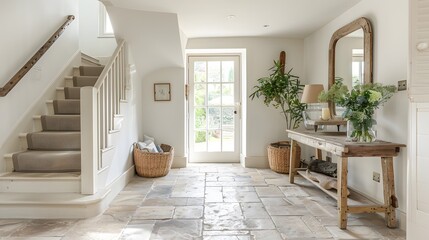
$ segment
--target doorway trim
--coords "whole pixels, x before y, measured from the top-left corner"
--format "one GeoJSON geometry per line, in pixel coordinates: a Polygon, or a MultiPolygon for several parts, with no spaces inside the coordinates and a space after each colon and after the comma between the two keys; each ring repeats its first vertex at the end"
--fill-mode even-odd
{"type": "MultiPolygon", "coordinates": [[[[229,49],[185,49],[185,83],[186,95],[188,95],[189,90],[187,89],[189,85],[189,57],[202,57],[225,56],[239,56],[240,85],[240,104],[241,102],[239,125],[240,131],[238,140],[240,141],[239,146],[239,153],[240,157],[239,161],[242,165],[244,160],[243,153],[247,152],[246,151],[246,134],[247,104],[247,72],[246,63],[247,59],[246,54],[246,49],[242,48],[233,48],[229,49]]],[[[185,147],[188,164],[190,161],[189,126],[190,121],[189,116],[189,100],[188,96],[185,100],[185,117],[186,115],[185,124],[186,122],[185,131],[185,147]]]]}

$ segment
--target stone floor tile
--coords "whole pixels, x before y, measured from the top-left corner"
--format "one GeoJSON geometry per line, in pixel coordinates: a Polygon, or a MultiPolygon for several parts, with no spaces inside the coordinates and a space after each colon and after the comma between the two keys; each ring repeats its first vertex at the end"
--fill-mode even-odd
{"type": "Polygon", "coordinates": [[[252,235],[254,240],[283,240],[280,233],[276,230],[262,230],[258,231],[251,231],[251,235],[252,235]]]}
{"type": "Polygon", "coordinates": [[[366,226],[348,226],[346,230],[343,230],[335,226],[326,226],[327,230],[333,235],[335,239],[381,239],[382,237],[379,233],[366,226]]]}
{"type": "Polygon", "coordinates": [[[22,226],[10,235],[12,237],[61,237],[65,235],[77,222],[77,220],[58,220],[33,220],[28,222],[22,226]]]}
{"type": "Polygon", "coordinates": [[[85,240],[89,239],[94,240],[117,240],[119,237],[122,231],[126,226],[127,222],[120,221],[116,219],[111,216],[105,215],[100,215],[95,217],[87,219],[79,220],[65,235],[61,240],[85,240]]]}
{"type": "Polygon", "coordinates": [[[184,220],[172,219],[174,220],[156,221],[150,240],[185,240],[196,239],[200,237],[202,238],[202,220],[184,220]]]}
{"type": "Polygon", "coordinates": [[[187,205],[188,199],[189,198],[149,198],[151,199],[147,199],[143,200],[140,206],[183,206],[187,205]]]}
{"type": "Polygon", "coordinates": [[[137,206],[133,206],[122,205],[118,206],[111,206],[102,214],[107,215],[108,215],[119,221],[127,222],[131,219],[135,212],[138,207],[137,206]]]}
{"type": "Polygon", "coordinates": [[[176,218],[187,219],[192,219],[201,218],[203,215],[203,206],[178,206],[180,207],[176,207],[173,218],[178,219],[176,218]]]}
{"type": "Polygon", "coordinates": [[[225,235],[223,236],[205,236],[204,235],[203,240],[251,240],[250,236],[243,236],[225,235]]]}
{"type": "Polygon", "coordinates": [[[284,196],[282,192],[280,191],[278,187],[274,186],[269,186],[265,187],[256,187],[255,189],[259,197],[282,197],[284,196]]]}
{"type": "Polygon", "coordinates": [[[296,206],[291,205],[289,206],[274,206],[270,205],[265,207],[268,213],[272,216],[297,216],[310,215],[310,213],[305,206],[300,206],[302,205],[296,206]]]}
{"type": "Polygon", "coordinates": [[[144,221],[139,220],[141,221],[134,221],[129,223],[124,229],[119,239],[122,240],[149,240],[152,234],[153,229],[155,225],[155,221],[144,221]]]}
{"type": "Polygon", "coordinates": [[[149,206],[145,207],[141,207],[137,208],[134,215],[133,214],[133,219],[146,219],[150,220],[153,219],[160,220],[165,219],[169,219],[173,217],[173,215],[175,207],[173,206],[149,206]]]}
{"type": "Polygon", "coordinates": [[[270,218],[270,217],[265,209],[263,204],[261,203],[241,203],[241,207],[243,212],[244,217],[247,219],[252,218],[270,218]]]}
{"type": "Polygon", "coordinates": [[[189,206],[198,206],[202,205],[200,206],[204,205],[204,198],[188,198],[187,203],[186,205],[189,206]]]}
{"type": "Polygon", "coordinates": [[[256,192],[246,192],[242,191],[244,192],[223,192],[224,202],[260,202],[260,200],[256,192]]]}
{"type": "Polygon", "coordinates": [[[259,230],[257,229],[264,230],[268,230],[276,228],[271,220],[272,219],[209,219],[205,218],[204,221],[204,230],[259,230]]]}
{"type": "Polygon", "coordinates": [[[22,227],[30,221],[31,220],[10,219],[12,220],[0,220],[0,238],[9,236],[10,234],[14,232],[18,229],[22,227]]]}
{"type": "Polygon", "coordinates": [[[301,187],[295,186],[292,186],[288,187],[279,187],[282,192],[283,192],[286,197],[309,197],[309,194],[300,188],[301,187]]]}
{"type": "Polygon", "coordinates": [[[294,185],[289,183],[289,179],[287,178],[268,178],[264,180],[266,181],[265,182],[270,185],[281,186],[292,186],[294,185]]]}
{"type": "Polygon", "coordinates": [[[243,230],[245,231],[204,231],[203,234],[205,236],[221,236],[225,235],[229,236],[234,235],[249,235],[249,233],[251,232],[243,230]]]}
{"type": "Polygon", "coordinates": [[[307,226],[315,235],[318,238],[323,239],[327,238],[331,238],[333,237],[331,234],[315,217],[311,216],[302,216],[301,218],[302,220],[307,226]]]}
{"type": "Polygon", "coordinates": [[[210,203],[205,205],[204,210],[204,218],[207,219],[243,219],[243,214],[239,203],[210,203]]]}
{"type": "Polygon", "coordinates": [[[255,187],[250,186],[242,187],[234,187],[226,186],[228,187],[223,187],[222,190],[224,192],[255,192],[255,187]]]}
{"type": "Polygon", "coordinates": [[[174,186],[166,186],[163,185],[159,186],[154,186],[149,192],[146,196],[146,198],[169,198],[171,194],[173,187],[174,186]]]}
{"type": "Polygon", "coordinates": [[[296,238],[300,239],[307,238],[312,238],[316,237],[315,235],[307,226],[302,220],[300,216],[273,216],[272,218],[275,224],[275,225],[281,234],[283,238],[288,239],[296,238]]]}
{"type": "Polygon", "coordinates": [[[221,192],[206,192],[205,195],[205,201],[206,203],[215,202],[223,202],[223,193],[221,192]]]}
{"type": "Polygon", "coordinates": [[[140,205],[143,200],[145,196],[146,195],[138,194],[120,194],[118,195],[117,195],[110,205],[111,206],[125,206],[123,205],[132,206],[136,206],[140,205]]]}
{"type": "Polygon", "coordinates": [[[266,206],[289,206],[292,204],[284,199],[286,198],[281,198],[281,197],[279,198],[260,198],[261,202],[266,206]]]}

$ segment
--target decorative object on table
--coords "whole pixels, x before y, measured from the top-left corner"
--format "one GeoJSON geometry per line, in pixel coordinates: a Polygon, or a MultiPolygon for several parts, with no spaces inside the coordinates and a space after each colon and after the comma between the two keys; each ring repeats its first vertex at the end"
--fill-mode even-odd
{"type": "MultiPolygon", "coordinates": [[[[281,141],[279,142],[270,144],[267,149],[270,168],[274,171],[278,173],[288,173],[289,171],[289,162],[285,163],[285,159],[289,160],[290,156],[290,142],[288,141],[281,141]]],[[[293,155],[295,156],[299,156],[298,160],[299,159],[301,154],[301,149],[299,145],[295,145],[294,149],[292,150],[294,151],[293,155]]],[[[300,161],[295,161],[296,163],[296,167],[297,169],[300,165],[300,161]]]]}
{"type": "Polygon", "coordinates": [[[171,96],[170,83],[155,83],[154,86],[154,100],[157,101],[169,101],[171,100],[171,96]]]}
{"type": "MultiPolygon", "coordinates": [[[[285,117],[286,129],[296,129],[303,120],[302,112],[306,109],[306,104],[299,101],[299,94],[301,94],[304,86],[300,84],[299,77],[292,74],[292,69],[285,73],[285,60],[283,59],[286,53],[282,52],[279,61],[274,61],[274,66],[269,69],[273,72],[267,77],[263,77],[257,80],[258,84],[254,88],[254,92],[249,95],[251,99],[263,97],[264,104],[268,106],[272,105],[276,108],[280,108],[285,117]]],[[[278,163],[269,157],[277,154],[270,154],[270,151],[281,151],[285,150],[280,148],[270,149],[270,145],[268,148],[269,156],[268,158],[271,170],[278,171],[277,167],[278,163]]],[[[289,172],[289,160],[290,156],[286,156],[283,153],[284,157],[282,164],[287,169],[285,173],[289,172]]],[[[300,156],[297,151],[292,154],[297,158],[299,163],[300,156]]],[[[290,148],[290,146],[285,146],[285,148],[290,148]]]]}
{"type": "Polygon", "coordinates": [[[161,177],[167,175],[171,167],[174,155],[174,148],[166,144],[156,145],[154,138],[144,135],[144,142],[136,142],[133,146],[133,153],[135,166],[137,174],[142,177],[161,177]]]}
{"type": "Polygon", "coordinates": [[[303,111],[304,126],[309,130],[314,129],[315,131],[320,130],[324,130],[325,126],[332,125],[336,125],[339,131],[341,125],[346,125],[347,121],[340,118],[332,118],[327,102],[319,102],[318,96],[324,91],[323,84],[311,84],[309,85],[305,85],[301,99],[301,102],[307,104],[307,109],[303,111]]]}
{"type": "Polygon", "coordinates": [[[314,124],[314,122],[320,120],[322,116],[322,103],[319,102],[318,99],[319,94],[324,90],[323,84],[308,84],[310,85],[305,85],[303,91],[301,99],[301,103],[307,104],[307,108],[302,112],[303,116],[304,125],[306,129],[312,129],[314,128],[317,132],[317,129],[323,129],[325,125],[318,126],[314,124]]]}
{"type": "Polygon", "coordinates": [[[392,85],[384,86],[378,83],[373,84],[369,83],[354,86],[350,92],[347,88],[341,81],[337,80],[333,86],[328,91],[320,93],[319,100],[323,101],[327,101],[327,100],[335,102],[336,104],[345,108],[343,115],[348,121],[348,137],[350,141],[359,142],[372,142],[376,140],[376,132],[374,128],[376,124],[376,122],[373,117],[375,110],[381,106],[391,98],[396,91],[396,87],[392,85]]]}

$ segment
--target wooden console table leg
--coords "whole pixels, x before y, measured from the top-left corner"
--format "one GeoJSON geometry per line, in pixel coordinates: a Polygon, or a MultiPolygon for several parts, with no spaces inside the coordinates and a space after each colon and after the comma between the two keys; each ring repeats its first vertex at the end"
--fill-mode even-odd
{"type": "Polygon", "coordinates": [[[338,197],[337,201],[338,209],[338,227],[342,229],[346,229],[347,227],[347,186],[348,164],[348,158],[346,157],[342,157],[338,162],[338,183],[337,181],[338,187],[338,192],[337,190],[338,197]]]}
{"type": "Polygon", "coordinates": [[[395,208],[397,207],[397,199],[395,193],[394,181],[393,162],[393,157],[382,157],[381,159],[382,169],[383,181],[384,199],[384,203],[386,207],[385,215],[386,221],[387,226],[391,228],[397,227],[395,208]]]}
{"type": "Polygon", "coordinates": [[[290,145],[290,152],[289,173],[289,181],[290,183],[294,183],[295,167],[296,163],[295,162],[295,157],[293,153],[295,151],[294,149],[295,141],[292,139],[291,138],[290,145]]]}

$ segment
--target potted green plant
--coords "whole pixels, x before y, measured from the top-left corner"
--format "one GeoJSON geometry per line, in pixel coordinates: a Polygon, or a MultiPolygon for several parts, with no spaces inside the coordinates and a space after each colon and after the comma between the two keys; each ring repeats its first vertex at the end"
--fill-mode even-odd
{"type": "MultiPolygon", "coordinates": [[[[300,102],[299,96],[302,92],[304,86],[300,84],[299,77],[292,74],[292,69],[287,72],[284,72],[285,66],[280,63],[280,61],[274,61],[274,66],[270,68],[271,74],[268,76],[257,79],[258,85],[254,86],[254,91],[249,96],[252,101],[255,98],[263,98],[265,105],[269,106],[271,105],[276,108],[280,108],[282,113],[284,114],[286,129],[296,129],[303,120],[302,112],[306,109],[306,104],[300,102]]],[[[290,141],[282,141],[277,143],[271,144],[268,148],[268,156],[270,168],[274,171],[284,173],[289,173],[289,163],[290,141]]],[[[295,156],[300,160],[300,149],[298,145],[293,148],[297,150],[295,156]]]]}

